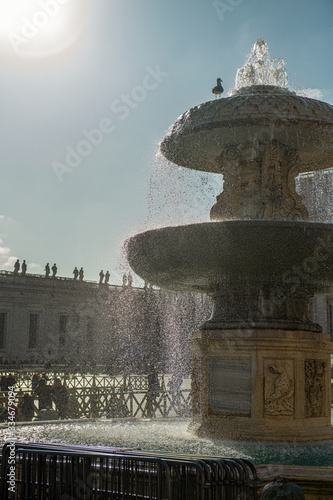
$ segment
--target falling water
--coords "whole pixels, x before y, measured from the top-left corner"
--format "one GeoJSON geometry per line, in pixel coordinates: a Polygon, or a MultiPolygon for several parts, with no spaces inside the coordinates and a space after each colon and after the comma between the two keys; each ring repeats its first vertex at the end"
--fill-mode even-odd
{"type": "Polygon", "coordinates": [[[298,193],[302,195],[309,214],[309,219],[316,222],[333,223],[333,168],[316,172],[312,172],[301,174],[296,178],[296,189],[298,193]]]}
{"type": "Polygon", "coordinates": [[[221,191],[221,187],[223,184],[223,177],[219,174],[214,174],[192,170],[178,166],[169,161],[158,152],[155,161],[155,169],[151,177],[148,198],[148,217],[146,223],[147,228],[177,225],[208,221],[210,208],[215,203],[216,197],[221,191]]]}
{"type": "Polygon", "coordinates": [[[175,380],[179,382],[186,376],[190,376],[191,372],[191,361],[192,355],[190,350],[188,341],[200,324],[210,316],[212,306],[210,297],[192,293],[183,294],[171,292],[164,292],[164,302],[159,304],[159,316],[161,319],[161,331],[163,336],[166,355],[165,363],[168,368],[169,373],[173,374],[175,380]]]}
{"type": "MultiPolygon", "coordinates": [[[[195,171],[180,167],[170,162],[158,153],[155,160],[155,168],[151,177],[148,198],[148,215],[144,225],[150,229],[164,226],[177,225],[208,221],[210,209],[221,190],[223,179],[221,175],[195,171]]],[[[147,294],[145,299],[149,301],[150,319],[158,318],[157,328],[160,333],[161,347],[165,353],[165,369],[176,377],[181,377],[190,373],[191,356],[188,341],[195,329],[209,317],[211,309],[211,298],[193,293],[183,294],[164,291],[159,294],[147,294]]]]}

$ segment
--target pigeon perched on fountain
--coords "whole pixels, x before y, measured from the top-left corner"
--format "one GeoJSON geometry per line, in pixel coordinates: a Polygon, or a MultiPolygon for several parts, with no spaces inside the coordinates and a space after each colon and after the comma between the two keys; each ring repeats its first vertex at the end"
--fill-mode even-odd
{"type": "Polygon", "coordinates": [[[224,91],[223,87],[221,83],[223,80],[221,78],[217,78],[217,85],[212,89],[212,93],[215,94],[215,99],[218,94],[219,98],[220,96],[224,91]]]}

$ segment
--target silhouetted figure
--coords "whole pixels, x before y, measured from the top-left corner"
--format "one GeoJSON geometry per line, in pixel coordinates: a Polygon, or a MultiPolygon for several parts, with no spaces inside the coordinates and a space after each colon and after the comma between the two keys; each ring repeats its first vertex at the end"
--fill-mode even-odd
{"type": "Polygon", "coordinates": [[[124,274],[122,279],[123,283],[122,285],[124,289],[125,288],[127,284],[127,278],[126,274],[124,274]]]}
{"type": "Polygon", "coordinates": [[[60,420],[67,417],[68,409],[68,393],[67,389],[63,384],[62,386],[61,379],[57,378],[54,380],[54,384],[52,388],[52,396],[56,406],[59,416],[60,420]]]}
{"type": "Polygon", "coordinates": [[[84,277],[84,271],[82,267],[81,266],[79,273],[79,280],[82,281],[84,277]]]}
{"type": "Polygon", "coordinates": [[[181,394],[181,386],[183,382],[183,377],[181,373],[175,372],[174,372],[168,384],[169,389],[173,403],[177,412],[180,415],[183,411],[182,399],[181,394]]]}
{"type": "Polygon", "coordinates": [[[45,409],[49,406],[50,408],[52,405],[51,393],[51,389],[47,384],[45,378],[41,378],[38,385],[35,390],[35,394],[38,398],[39,402],[39,410],[45,409]]]}
{"type": "Polygon", "coordinates": [[[21,421],[31,421],[34,416],[34,401],[32,396],[27,393],[25,393],[21,401],[18,406],[19,410],[19,416],[21,421]]]}
{"type": "Polygon", "coordinates": [[[125,397],[124,392],[121,387],[117,396],[114,388],[112,386],[108,400],[108,410],[107,417],[112,418],[118,417],[123,418],[130,416],[130,412],[127,406],[125,397]]]}
{"type": "Polygon", "coordinates": [[[44,363],[44,369],[49,370],[51,368],[52,364],[51,360],[47,359],[44,363]]]}
{"type": "Polygon", "coordinates": [[[2,405],[4,404],[0,403],[0,422],[5,422],[7,420],[8,416],[8,409],[7,405],[2,405]]]}
{"type": "Polygon", "coordinates": [[[154,366],[155,365],[148,365],[148,386],[147,397],[146,412],[148,419],[154,416],[156,405],[156,399],[160,394],[160,390],[161,390],[158,377],[158,373],[154,366]]]}
{"type": "Polygon", "coordinates": [[[31,381],[32,388],[32,392],[34,392],[39,383],[40,377],[38,373],[34,373],[36,374],[33,374],[31,381]]]}
{"type": "Polygon", "coordinates": [[[26,275],[27,267],[26,261],[24,259],[22,265],[21,270],[21,274],[22,276],[26,275]]]}
{"type": "Polygon", "coordinates": [[[20,268],[20,264],[19,259],[17,259],[14,265],[14,275],[17,275],[19,272],[20,268]]]}
{"type": "Polygon", "coordinates": [[[148,380],[148,390],[151,390],[154,394],[159,395],[160,391],[160,386],[158,377],[158,373],[153,364],[149,367],[148,380]]]}
{"type": "Polygon", "coordinates": [[[131,287],[133,282],[133,279],[131,274],[129,272],[128,277],[128,286],[131,287]]]}
{"type": "Polygon", "coordinates": [[[52,267],[52,277],[55,277],[57,273],[57,267],[55,262],[54,265],[52,267]]]}
{"type": "Polygon", "coordinates": [[[126,417],[130,416],[130,412],[127,406],[124,392],[122,388],[120,388],[119,391],[118,399],[117,403],[118,409],[118,415],[123,418],[126,417]]]}
{"type": "Polygon", "coordinates": [[[108,406],[107,417],[110,418],[116,418],[118,415],[118,409],[117,404],[118,400],[114,387],[110,387],[110,393],[107,399],[108,401],[108,406]]]}
{"type": "Polygon", "coordinates": [[[3,375],[0,380],[0,386],[1,392],[7,392],[8,389],[7,384],[7,377],[3,375]]]}
{"type": "Polygon", "coordinates": [[[79,272],[77,268],[78,267],[75,267],[72,274],[74,275],[74,280],[77,280],[79,273],[79,272]]]}
{"type": "Polygon", "coordinates": [[[180,390],[183,381],[183,377],[181,374],[176,372],[177,373],[173,373],[171,378],[168,384],[169,389],[172,394],[177,394],[180,390]]]}
{"type": "Polygon", "coordinates": [[[50,274],[50,267],[48,262],[45,267],[45,277],[48,278],[50,274]]]}
{"type": "Polygon", "coordinates": [[[9,374],[6,380],[7,386],[7,390],[9,390],[9,387],[14,387],[16,383],[16,380],[14,376],[10,373],[9,374]]]}
{"type": "Polygon", "coordinates": [[[102,284],[103,283],[104,273],[102,269],[99,274],[100,280],[99,279],[99,284],[102,284]]]}
{"type": "Polygon", "coordinates": [[[217,84],[212,90],[212,92],[215,96],[216,99],[216,95],[217,96],[221,97],[220,96],[224,91],[222,84],[221,85],[222,80],[221,78],[217,78],[217,84]]]}
{"type": "Polygon", "coordinates": [[[108,284],[110,278],[110,274],[108,270],[105,275],[105,284],[108,284]]]}

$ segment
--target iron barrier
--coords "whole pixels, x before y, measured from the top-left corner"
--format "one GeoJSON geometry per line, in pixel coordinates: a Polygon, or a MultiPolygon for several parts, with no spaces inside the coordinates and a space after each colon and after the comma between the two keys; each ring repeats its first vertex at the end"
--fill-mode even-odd
{"type": "Polygon", "coordinates": [[[242,459],[184,455],[113,448],[102,448],[66,445],[15,443],[15,475],[11,474],[10,467],[13,443],[5,443],[2,452],[1,477],[1,499],[6,500],[116,500],[122,499],[155,500],[256,500],[258,480],[255,468],[249,461],[242,459]]]}

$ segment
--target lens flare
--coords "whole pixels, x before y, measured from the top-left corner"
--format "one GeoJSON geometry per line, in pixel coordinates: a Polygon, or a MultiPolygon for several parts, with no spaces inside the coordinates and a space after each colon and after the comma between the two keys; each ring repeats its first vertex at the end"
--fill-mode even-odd
{"type": "Polygon", "coordinates": [[[46,58],[59,53],[70,47],[78,38],[83,31],[86,21],[90,0],[10,0],[0,0],[0,54],[8,59],[26,58],[35,59],[46,58]]]}

